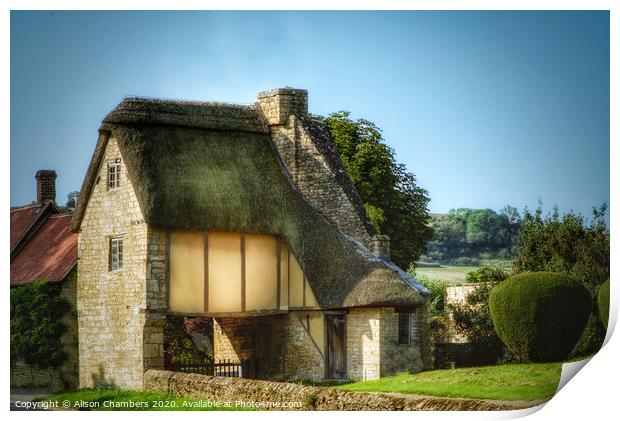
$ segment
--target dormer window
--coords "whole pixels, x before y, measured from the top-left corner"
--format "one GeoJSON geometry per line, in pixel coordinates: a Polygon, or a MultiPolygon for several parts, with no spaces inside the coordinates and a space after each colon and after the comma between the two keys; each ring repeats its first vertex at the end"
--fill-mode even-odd
{"type": "Polygon", "coordinates": [[[120,159],[113,160],[108,163],[108,190],[111,190],[115,189],[120,188],[120,177],[121,169],[120,159]]]}

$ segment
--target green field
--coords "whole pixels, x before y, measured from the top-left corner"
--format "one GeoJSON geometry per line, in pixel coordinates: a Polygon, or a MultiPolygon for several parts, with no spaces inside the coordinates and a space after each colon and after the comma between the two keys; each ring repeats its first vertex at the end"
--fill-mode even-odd
{"type": "Polygon", "coordinates": [[[528,401],[546,399],[552,397],[556,390],[559,383],[561,371],[561,363],[547,363],[543,364],[511,364],[495,366],[428,371],[416,374],[402,374],[371,381],[355,382],[337,387],[346,390],[371,392],[390,392],[450,397],[520,401],[528,401]]]}
{"type": "Polygon", "coordinates": [[[476,266],[445,265],[443,264],[439,267],[432,267],[416,268],[416,275],[431,279],[442,280],[455,285],[460,285],[465,283],[465,278],[468,273],[477,269],[482,266],[497,266],[508,269],[511,269],[511,261],[507,260],[491,260],[487,261],[482,261],[480,265],[476,266]]]}

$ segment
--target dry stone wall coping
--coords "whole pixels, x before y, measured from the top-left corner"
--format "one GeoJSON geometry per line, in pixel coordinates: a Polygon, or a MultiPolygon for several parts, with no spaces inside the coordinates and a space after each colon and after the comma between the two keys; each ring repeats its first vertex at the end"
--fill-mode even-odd
{"type": "Polygon", "coordinates": [[[183,397],[202,399],[221,402],[300,402],[302,407],[284,409],[311,410],[364,410],[368,411],[391,410],[415,410],[450,411],[468,410],[472,411],[511,410],[525,408],[505,403],[471,399],[445,398],[370,392],[353,392],[327,387],[310,386],[292,383],[210,376],[158,370],[147,370],[144,376],[144,389],[167,393],[183,397]]]}

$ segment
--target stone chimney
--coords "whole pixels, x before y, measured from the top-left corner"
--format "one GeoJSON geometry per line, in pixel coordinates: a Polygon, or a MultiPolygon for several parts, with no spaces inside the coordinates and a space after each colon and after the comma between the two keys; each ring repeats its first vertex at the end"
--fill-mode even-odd
{"type": "Polygon", "coordinates": [[[371,250],[373,254],[380,258],[384,260],[390,260],[390,237],[386,235],[376,235],[372,237],[371,250]]]}
{"type": "Polygon", "coordinates": [[[298,116],[305,116],[308,112],[308,94],[307,90],[290,88],[279,88],[259,93],[257,103],[269,126],[278,125],[283,125],[287,123],[288,119],[291,114],[298,116]]]}
{"type": "Polygon", "coordinates": [[[43,203],[49,201],[55,202],[56,195],[55,182],[57,175],[54,170],[40,170],[36,173],[35,177],[37,181],[37,203],[43,203]]]}

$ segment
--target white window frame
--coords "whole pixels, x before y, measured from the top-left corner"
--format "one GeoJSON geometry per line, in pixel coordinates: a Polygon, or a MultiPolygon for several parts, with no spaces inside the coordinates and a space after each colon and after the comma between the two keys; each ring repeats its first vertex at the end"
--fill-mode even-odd
{"type": "Polygon", "coordinates": [[[121,167],[120,158],[112,161],[108,162],[107,177],[107,186],[108,190],[115,190],[121,187],[121,167]]]}
{"type": "Polygon", "coordinates": [[[110,239],[110,245],[109,249],[110,257],[110,271],[119,271],[123,269],[123,253],[124,255],[123,237],[114,237],[110,239]]]}

